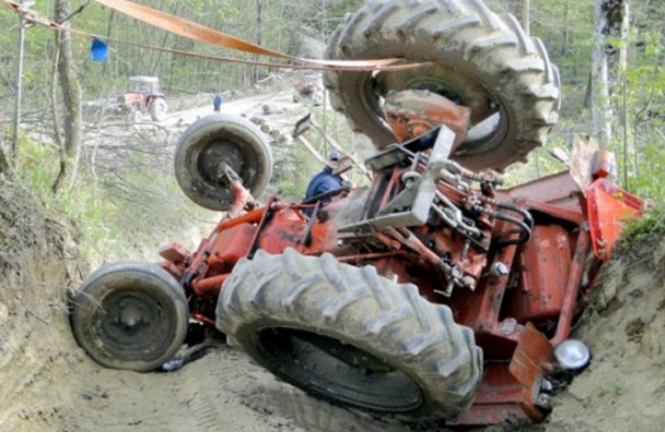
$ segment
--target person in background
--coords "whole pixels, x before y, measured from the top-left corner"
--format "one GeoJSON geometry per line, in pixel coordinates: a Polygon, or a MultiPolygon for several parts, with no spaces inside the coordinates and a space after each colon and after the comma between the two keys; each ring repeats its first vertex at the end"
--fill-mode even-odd
{"type": "MultiPolygon", "coordinates": [[[[338,166],[339,162],[342,158],[342,154],[338,151],[334,150],[328,156],[328,165],[319,173],[312,178],[308,185],[304,201],[320,195],[332,190],[338,189],[342,187],[344,182],[342,178],[339,174],[334,173],[334,169],[338,166]]],[[[307,208],[304,212],[310,217],[313,209],[307,208]]],[[[329,197],[328,199],[323,200],[324,203],[332,201],[329,197]]]]}
{"type": "Polygon", "coordinates": [[[214,99],[213,104],[214,108],[214,112],[218,113],[220,111],[222,103],[222,97],[218,94],[217,94],[214,99]]]}

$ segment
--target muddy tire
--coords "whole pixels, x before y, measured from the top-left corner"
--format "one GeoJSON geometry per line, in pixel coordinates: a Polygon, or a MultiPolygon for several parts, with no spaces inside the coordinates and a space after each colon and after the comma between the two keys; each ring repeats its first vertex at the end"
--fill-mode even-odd
{"type": "Polygon", "coordinates": [[[150,115],[152,120],[156,122],[164,119],[168,110],[166,102],[164,98],[159,97],[159,98],[154,99],[149,108],[150,115]]]}
{"type": "Polygon", "coordinates": [[[283,255],[269,255],[260,250],[253,259],[240,262],[224,285],[217,306],[217,327],[228,336],[230,341],[280,378],[314,395],[343,405],[404,419],[450,418],[471,405],[482,371],[482,352],[475,344],[472,330],[454,323],[449,307],[430,303],[420,296],[415,285],[395,283],[378,275],[374,267],[368,266],[361,268],[339,263],[330,253],[319,257],[306,257],[288,248],[283,255]]]}
{"type": "Polygon", "coordinates": [[[183,343],[187,334],[189,314],[187,300],[181,287],[175,279],[157,265],[138,262],[120,262],[100,268],[84,281],[80,290],[73,296],[71,322],[74,335],[80,346],[99,364],[111,368],[144,372],[154,370],[173,357],[183,343]]]}
{"type": "Polygon", "coordinates": [[[217,176],[219,163],[225,162],[241,177],[245,188],[256,198],[265,188],[270,178],[272,170],[272,158],[271,151],[264,134],[247,119],[225,114],[213,114],[200,119],[188,127],[178,141],[175,157],[175,171],[177,182],[185,194],[197,204],[210,210],[227,211],[234,202],[234,195],[227,184],[219,182],[217,176]]]}
{"type": "Polygon", "coordinates": [[[353,129],[368,136],[379,150],[394,142],[395,138],[383,119],[381,100],[388,92],[409,89],[427,89],[472,109],[472,127],[469,138],[455,151],[454,160],[471,169],[493,168],[502,169],[516,161],[524,161],[531,150],[544,144],[551,126],[557,122],[560,103],[560,80],[558,70],[549,60],[547,53],[540,39],[528,37],[512,14],[497,15],[488,10],[481,0],[373,0],[355,13],[348,15],[332,36],[326,51],[328,59],[404,58],[413,61],[432,61],[434,66],[410,71],[373,73],[326,71],[323,82],[328,89],[332,106],[344,114],[353,129]]]}

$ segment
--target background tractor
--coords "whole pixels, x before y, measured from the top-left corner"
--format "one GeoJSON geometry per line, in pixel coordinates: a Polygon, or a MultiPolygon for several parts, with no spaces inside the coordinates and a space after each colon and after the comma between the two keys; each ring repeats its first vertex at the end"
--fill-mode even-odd
{"type": "Polygon", "coordinates": [[[72,327],[78,343],[99,363],[110,368],[151,371],[173,358],[187,337],[189,321],[218,329],[237,347],[285,381],[335,403],[406,420],[443,419],[460,424],[493,424],[509,419],[542,420],[550,410],[549,397],[557,385],[588,364],[590,356],[584,344],[567,338],[603,261],[608,258],[624,220],[638,216],[643,203],[607,180],[606,153],[579,161],[568,171],[504,190],[497,171],[526,156],[531,149],[542,144],[551,125],[556,122],[560,101],[558,73],[539,40],[526,36],[512,15],[496,16],[475,0],[423,1],[375,0],[348,18],[332,36],[327,52],[329,58],[401,57],[432,62],[432,67],[406,72],[326,72],[325,78],[334,106],[345,114],[354,128],[372,137],[378,152],[364,162],[374,177],[369,188],[340,188],[297,204],[274,197],[257,202],[271,175],[271,154],[264,135],[247,120],[224,115],[208,116],[191,125],[180,138],[175,157],[175,175],[186,195],[205,208],[227,212],[212,233],[192,252],[175,243],[161,250],[162,264],[123,262],[103,267],[87,278],[73,300],[72,327]]]}
{"type": "Polygon", "coordinates": [[[143,113],[149,112],[152,120],[157,121],[163,120],[167,112],[167,106],[165,96],[160,89],[158,77],[137,76],[130,77],[130,86],[128,91],[123,95],[118,97],[116,110],[118,114],[127,113],[133,121],[141,118],[143,113]]]}

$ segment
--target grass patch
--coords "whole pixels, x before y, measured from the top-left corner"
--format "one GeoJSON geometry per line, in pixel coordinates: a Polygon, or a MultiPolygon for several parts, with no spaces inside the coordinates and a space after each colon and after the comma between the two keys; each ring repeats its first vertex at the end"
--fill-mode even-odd
{"type": "Polygon", "coordinates": [[[17,178],[28,187],[45,209],[48,216],[54,219],[68,219],[80,234],[79,246],[83,258],[94,265],[109,260],[127,259],[176,239],[188,228],[212,220],[210,213],[197,207],[182,194],[171,172],[158,170],[145,164],[145,155],[137,153],[110,172],[99,173],[99,178],[95,179],[88,171],[82,168],[75,184],[54,196],[51,189],[59,168],[59,152],[54,147],[36,143],[22,135],[20,159],[18,165],[17,178]]]}
{"type": "Polygon", "coordinates": [[[622,238],[619,247],[622,250],[630,250],[638,243],[647,240],[655,235],[665,235],[665,204],[661,203],[646,211],[642,218],[629,221],[626,227],[622,233],[622,238]]]}

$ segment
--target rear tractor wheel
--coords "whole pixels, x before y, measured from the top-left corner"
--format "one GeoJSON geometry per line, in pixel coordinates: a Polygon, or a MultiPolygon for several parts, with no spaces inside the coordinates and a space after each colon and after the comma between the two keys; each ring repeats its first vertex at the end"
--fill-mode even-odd
{"type": "Polygon", "coordinates": [[[152,120],[156,122],[163,120],[166,115],[167,111],[167,105],[165,99],[161,97],[157,97],[159,98],[154,99],[150,105],[149,110],[152,120]]]}
{"type": "Polygon", "coordinates": [[[444,418],[451,418],[470,406],[482,373],[482,351],[475,345],[473,331],[456,324],[448,307],[431,303],[420,296],[415,285],[398,284],[378,275],[374,267],[368,266],[361,268],[339,263],[330,253],[319,257],[306,257],[288,248],[283,255],[269,255],[262,251],[257,252],[253,260],[240,262],[224,285],[217,306],[217,327],[229,337],[229,341],[282,379],[316,396],[336,403],[406,420],[444,418]]]}
{"type": "Polygon", "coordinates": [[[71,322],[75,338],[88,355],[100,364],[110,368],[138,371],[150,371],[160,367],[174,356],[183,343],[187,334],[189,314],[187,301],[181,287],[173,277],[157,265],[138,262],[120,262],[100,268],[84,281],[80,290],[73,296],[71,322]]]}
{"type": "Polygon", "coordinates": [[[382,104],[389,93],[407,90],[426,90],[443,96],[470,109],[472,126],[466,139],[453,153],[453,159],[470,169],[477,170],[491,168],[500,170],[517,161],[525,161],[528,153],[545,142],[548,131],[557,122],[560,103],[560,80],[557,68],[551,63],[541,40],[527,36],[514,16],[508,14],[496,15],[485,6],[482,0],[366,0],[364,7],[346,17],[331,37],[326,52],[327,59],[354,60],[372,58],[401,58],[406,60],[431,62],[432,66],[407,71],[391,72],[353,72],[325,71],[324,83],[328,89],[332,106],[343,113],[354,130],[366,134],[380,150],[396,141],[384,118],[382,104]]]}

